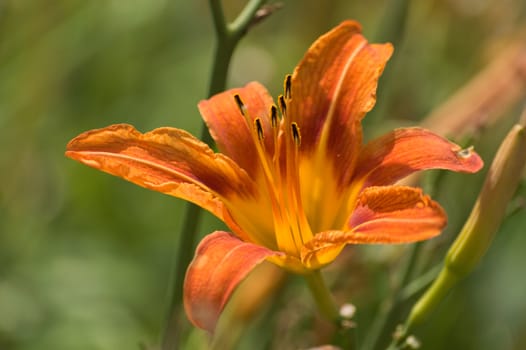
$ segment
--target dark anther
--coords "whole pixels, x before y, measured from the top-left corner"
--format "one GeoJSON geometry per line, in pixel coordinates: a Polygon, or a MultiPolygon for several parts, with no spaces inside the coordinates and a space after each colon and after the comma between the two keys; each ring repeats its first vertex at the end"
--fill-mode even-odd
{"type": "Polygon", "coordinates": [[[235,94],[234,97],[235,100],[242,115],[245,115],[245,110],[246,108],[239,94],[235,94]]]}
{"type": "Polygon", "coordinates": [[[278,114],[277,107],[274,105],[271,106],[270,114],[271,120],[271,124],[272,128],[276,128],[278,125],[278,117],[277,112],[278,114]]]}
{"type": "Polygon", "coordinates": [[[278,98],[279,105],[281,112],[283,118],[285,118],[286,114],[286,104],[285,99],[283,95],[279,95],[278,98]]]}
{"type": "Polygon", "coordinates": [[[291,130],[293,139],[296,146],[300,146],[301,142],[301,136],[300,132],[299,127],[296,122],[292,122],[291,125],[291,130]]]}
{"type": "Polygon", "coordinates": [[[263,140],[264,136],[263,130],[260,118],[256,118],[254,121],[254,124],[257,132],[258,138],[260,141],[263,140]]]}
{"type": "Polygon", "coordinates": [[[292,76],[289,74],[287,74],[285,79],[284,86],[284,90],[285,98],[287,99],[291,99],[291,82],[292,76]]]}

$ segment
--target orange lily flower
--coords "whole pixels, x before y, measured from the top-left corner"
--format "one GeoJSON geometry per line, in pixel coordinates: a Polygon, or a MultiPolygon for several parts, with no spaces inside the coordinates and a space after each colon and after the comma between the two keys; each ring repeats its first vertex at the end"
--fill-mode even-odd
{"type": "Polygon", "coordinates": [[[360,24],[347,20],[317,40],[310,48],[291,76],[287,76],[283,95],[279,96],[277,106],[265,88],[256,82],[221,93],[199,103],[199,109],[221,153],[215,153],[208,146],[185,131],[166,127],[142,134],[129,125],[115,125],[81,134],[68,144],[66,155],[83,163],[153,190],[188,200],[208,210],[226,223],[233,233],[218,231],[206,236],[199,245],[186,275],[184,303],[188,317],[196,326],[212,331],[222,310],[236,286],[256,265],[266,260],[297,273],[307,273],[333,261],[346,244],[391,243],[413,242],[430,238],[440,233],[447,221],[443,208],[416,188],[393,185],[398,180],[416,171],[435,168],[476,173],[482,166],[482,159],[471,149],[464,149],[426,130],[418,128],[397,129],[364,145],[362,141],[361,119],[374,106],[377,81],[393,50],[391,44],[369,44],[361,34],[360,24]]]}

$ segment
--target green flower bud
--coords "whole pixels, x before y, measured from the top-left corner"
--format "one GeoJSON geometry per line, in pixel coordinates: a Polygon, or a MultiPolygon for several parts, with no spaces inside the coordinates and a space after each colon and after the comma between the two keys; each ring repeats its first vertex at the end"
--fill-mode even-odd
{"type": "Polygon", "coordinates": [[[487,251],[505,215],[507,205],[510,201],[520,181],[523,169],[526,163],[526,109],[521,118],[521,122],[512,128],[500,146],[488,172],[485,182],[470,216],[466,222],[459,235],[450,248],[445,259],[445,265],[432,285],[413,307],[403,331],[403,336],[414,326],[423,322],[443,299],[454,285],[473,270],[487,251]]]}
{"type": "Polygon", "coordinates": [[[501,145],[489,170],[482,190],[472,211],[461,232],[449,250],[445,262],[446,268],[453,271],[458,277],[462,277],[470,273],[487,251],[505,215],[507,205],[515,192],[521,178],[522,170],[526,162],[526,132],[523,125],[517,124],[511,130],[501,145]]]}

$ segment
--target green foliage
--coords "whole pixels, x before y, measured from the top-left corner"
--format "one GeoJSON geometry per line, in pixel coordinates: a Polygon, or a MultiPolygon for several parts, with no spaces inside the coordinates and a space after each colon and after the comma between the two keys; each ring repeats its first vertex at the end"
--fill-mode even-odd
{"type": "MultiPolygon", "coordinates": [[[[119,122],[131,123],[143,131],[162,126],[175,126],[198,134],[200,118],[195,104],[206,95],[214,35],[209,10],[205,1],[125,0],[6,0],[0,1],[0,349],[24,350],[37,349],[135,349],[157,345],[168,310],[170,279],[183,202],[143,189],[77,164],[63,156],[67,141],[83,131],[119,122]]],[[[412,2],[403,40],[389,73],[386,91],[381,80],[378,95],[383,107],[365,131],[374,136],[394,126],[415,124],[495,57],[504,44],[524,32],[524,2],[511,0],[503,7],[499,1],[412,2]]],[[[513,214],[502,228],[488,256],[474,274],[446,300],[430,326],[420,330],[426,349],[523,349],[526,345],[526,285],[521,268],[526,264],[525,211],[520,207],[526,191],[522,186],[513,214]]],[[[275,93],[281,89],[283,75],[291,71],[312,40],[345,18],[354,18],[363,23],[364,31],[371,38],[382,19],[383,0],[365,2],[338,0],[323,2],[308,0],[285,3],[285,7],[253,29],[241,44],[232,64],[229,86],[235,86],[259,79],[275,93]]],[[[364,336],[371,321],[367,313],[375,311],[390,292],[389,276],[404,260],[405,248],[357,247],[326,272],[342,302],[351,300],[358,308],[359,336],[364,336]]],[[[292,279],[276,304],[240,341],[246,348],[286,349],[318,345],[325,340],[312,330],[317,324],[311,313],[312,301],[292,279]]],[[[450,173],[442,178],[437,196],[450,215],[451,223],[445,235],[424,247],[424,267],[438,263],[469,212],[484,174],[468,177],[450,173]]],[[[500,139],[494,131],[474,138],[488,165],[500,139]]],[[[194,331],[184,340],[190,350],[207,343],[205,333],[194,331]]],[[[222,227],[209,216],[199,230],[200,236],[222,227]]],[[[224,1],[227,13],[238,10],[240,1],[224,1]]],[[[401,309],[392,326],[406,317],[401,309]]],[[[519,112],[512,109],[503,125],[519,112]]],[[[507,128],[495,128],[503,135],[507,128]]]]}

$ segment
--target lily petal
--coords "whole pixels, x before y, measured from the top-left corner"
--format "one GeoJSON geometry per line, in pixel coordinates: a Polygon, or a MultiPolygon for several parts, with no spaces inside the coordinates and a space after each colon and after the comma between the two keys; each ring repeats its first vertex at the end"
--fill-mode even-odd
{"type": "Polygon", "coordinates": [[[189,320],[196,326],[211,332],[214,331],[221,312],[238,284],[243,280],[252,269],[268,257],[275,256],[283,254],[254,244],[244,242],[224,231],[216,231],[203,239],[197,248],[195,256],[187,271],[184,284],[184,306],[189,320]]]}
{"type": "Polygon", "coordinates": [[[144,134],[137,131],[132,125],[120,124],[89,131],[78,136],[67,144],[66,155],[89,166],[123,178],[143,187],[188,200],[210,211],[222,220],[224,207],[222,199],[226,198],[255,196],[257,189],[250,177],[229,158],[213,152],[208,146],[185,131],[173,128],[160,128],[144,134]]]}
{"type": "Polygon", "coordinates": [[[365,181],[363,186],[376,186],[392,184],[416,171],[428,169],[445,169],[460,172],[475,173],[483,167],[483,161],[471,148],[463,149],[459,146],[425,129],[419,128],[400,128],[372,141],[363,147],[359,157],[353,181],[365,181]]]}
{"type": "Polygon", "coordinates": [[[348,195],[347,190],[362,143],[361,121],[367,112],[372,109],[376,101],[377,82],[393,50],[391,44],[369,44],[362,34],[360,25],[353,21],[345,21],[337,27],[319,38],[309,49],[292,75],[291,90],[291,99],[287,108],[289,117],[299,125],[301,134],[301,193],[307,215],[314,228],[325,230],[338,221],[332,207],[339,208],[348,195]]]}
{"type": "Polygon", "coordinates": [[[346,244],[381,244],[408,243],[428,239],[438,235],[447,223],[447,218],[445,213],[438,203],[432,200],[419,189],[405,186],[387,186],[383,187],[369,187],[364,189],[359,196],[356,207],[349,221],[349,231],[327,231],[319,233],[302,248],[302,261],[310,266],[322,266],[331,262],[346,244]]]}
{"type": "Polygon", "coordinates": [[[232,89],[214,96],[209,99],[201,101],[198,106],[201,114],[207,125],[220,151],[232,159],[254,178],[260,169],[260,163],[257,157],[257,151],[251,134],[255,132],[253,122],[256,117],[260,119],[265,142],[266,150],[269,154],[273,154],[274,149],[273,140],[269,115],[273,100],[265,87],[255,81],[242,88],[232,89]],[[250,125],[240,111],[239,107],[234,98],[237,93],[247,109],[247,115],[250,119],[250,125]]]}
{"type": "MultiPolygon", "coordinates": [[[[289,108],[291,118],[301,126],[302,152],[309,152],[318,148],[324,152],[324,156],[333,157],[334,165],[346,164],[347,169],[353,165],[362,137],[360,121],[375,105],[377,83],[380,75],[393,50],[391,44],[369,44],[361,34],[361,27],[356,21],[346,21],[318,39],[309,49],[292,76],[291,102],[289,108]]],[[[342,176],[349,173],[345,170],[342,176]]]]}
{"type": "Polygon", "coordinates": [[[447,223],[447,217],[440,205],[428,196],[423,194],[421,189],[403,186],[380,186],[366,188],[359,194],[357,205],[349,221],[349,226],[353,231],[356,240],[348,243],[395,243],[412,242],[430,238],[438,235],[447,223]]]}

